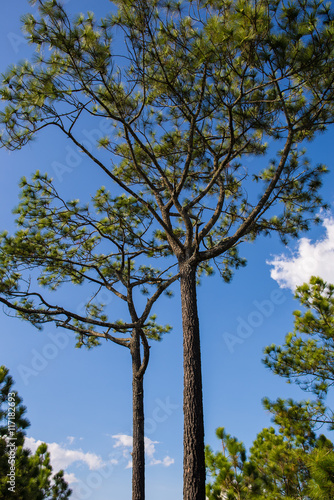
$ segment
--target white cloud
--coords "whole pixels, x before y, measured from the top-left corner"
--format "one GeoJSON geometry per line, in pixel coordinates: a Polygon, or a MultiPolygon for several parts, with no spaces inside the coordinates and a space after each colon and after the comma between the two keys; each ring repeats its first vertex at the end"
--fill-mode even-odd
{"type": "Polygon", "coordinates": [[[74,442],[75,438],[76,437],[70,436],[69,436],[65,439],[67,439],[70,445],[74,442]]]}
{"type": "MultiPolygon", "coordinates": [[[[174,459],[173,459],[168,456],[161,460],[155,458],[156,449],[155,445],[160,443],[157,441],[152,441],[150,438],[146,437],[144,438],[145,444],[145,451],[146,455],[149,460],[149,465],[162,465],[167,467],[174,463],[174,459]]],[[[122,434],[112,435],[111,437],[116,440],[115,444],[112,446],[115,448],[123,448],[123,456],[129,459],[127,464],[125,468],[127,469],[132,467],[132,460],[130,457],[133,444],[133,440],[132,436],[122,434]]]]}
{"type": "Polygon", "coordinates": [[[313,244],[309,238],[300,238],[296,252],[291,252],[290,256],[283,254],[276,256],[266,263],[274,267],[270,273],[272,278],[277,282],[281,288],[289,288],[294,291],[296,287],[309,280],[311,276],[319,276],[330,283],[334,283],[334,218],[330,216],[324,219],[323,224],[326,232],[323,237],[313,244]]]}
{"type": "Polygon", "coordinates": [[[172,458],[168,456],[166,456],[163,460],[163,465],[167,467],[175,463],[175,460],[172,458]]]}
{"type": "Polygon", "coordinates": [[[78,477],[77,479],[74,473],[64,473],[64,478],[66,482],[70,485],[79,482],[78,477]]]}
{"type": "MultiPolygon", "coordinates": [[[[77,450],[70,450],[61,446],[57,443],[47,443],[48,449],[50,453],[52,466],[55,471],[62,469],[65,469],[75,462],[83,462],[88,466],[90,470],[96,470],[102,467],[104,463],[101,457],[93,453],[87,452],[86,453],[79,449],[77,450]]],[[[34,453],[38,447],[42,444],[42,441],[29,437],[25,437],[25,447],[30,449],[34,453]]]]}
{"type": "Polygon", "coordinates": [[[118,434],[116,435],[112,435],[112,438],[116,439],[116,442],[113,447],[115,448],[118,447],[126,447],[132,448],[133,439],[132,436],[122,434],[118,434]]]}
{"type": "Polygon", "coordinates": [[[156,450],[154,445],[160,443],[157,441],[153,441],[151,440],[147,437],[144,438],[145,446],[145,450],[146,454],[149,458],[153,458],[154,454],[155,454],[156,450]]]}
{"type": "Polygon", "coordinates": [[[153,459],[151,460],[150,465],[157,465],[161,464],[166,467],[168,467],[173,464],[174,464],[175,460],[168,456],[166,456],[163,460],[159,460],[153,459]]]}

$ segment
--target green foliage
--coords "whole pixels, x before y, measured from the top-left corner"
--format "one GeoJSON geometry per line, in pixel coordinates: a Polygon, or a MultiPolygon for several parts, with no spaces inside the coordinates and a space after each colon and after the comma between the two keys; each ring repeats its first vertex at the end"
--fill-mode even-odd
{"type": "Polygon", "coordinates": [[[6,434],[8,428],[7,421],[8,402],[9,394],[10,392],[14,402],[15,398],[15,436],[17,439],[17,445],[22,446],[24,438],[24,430],[30,425],[29,421],[25,418],[26,408],[22,405],[22,400],[16,391],[12,391],[13,381],[12,377],[9,374],[9,370],[4,366],[0,366],[0,435],[3,436],[6,434]]]}
{"type": "Polygon", "coordinates": [[[333,479],[334,475],[334,455],[332,443],[323,436],[318,441],[315,448],[307,458],[306,463],[309,469],[310,475],[310,479],[308,483],[308,493],[312,500],[332,500],[334,493],[334,483],[333,479]]]}
{"type": "Polygon", "coordinates": [[[78,333],[78,347],[85,345],[89,348],[99,344],[96,327],[123,333],[132,329],[135,322],[134,315],[126,323],[119,320],[110,321],[104,303],[98,300],[101,289],[128,303],[129,309],[133,303],[132,292],[137,288],[149,295],[147,302],[148,306],[142,326],[148,337],[156,339],[171,328],[161,326],[148,317],[152,302],[150,297],[156,293],[158,297],[165,289],[170,280],[160,269],[139,263],[143,256],[154,251],[156,257],[166,254],[166,246],[156,243],[151,227],[152,218],[146,207],[142,207],[134,197],[122,195],[112,198],[110,193],[102,186],[93,198],[91,205],[82,206],[78,200],[65,201],[60,196],[49,177],[36,172],[30,182],[24,177],[21,182],[21,201],[16,209],[18,230],[14,236],[9,236],[6,231],[0,235],[0,290],[3,296],[16,299],[17,315],[39,327],[45,323],[56,320],[57,325],[69,327],[78,333]],[[26,271],[39,270],[37,284],[52,291],[68,283],[79,285],[86,283],[95,284],[97,289],[92,298],[88,298],[84,308],[85,315],[67,312],[60,307],[50,305],[46,300],[36,301],[40,296],[25,290],[26,271]],[[136,257],[140,260],[136,266],[136,257]]]}
{"type": "Polygon", "coordinates": [[[209,500],[219,500],[223,496],[226,500],[243,499],[252,499],[258,493],[261,484],[258,473],[251,463],[246,461],[246,451],[244,445],[235,438],[226,433],[224,428],[218,428],[215,433],[222,443],[222,451],[215,454],[209,446],[206,446],[205,453],[207,471],[210,477],[211,482],[206,485],[206,495],[209,500]]]}
{"type": "Polygon", "coordinates": [[[206,487],[206,495],[209,500],[240,500],[245,499],[272,500],[295,499],[301,500],[330,499],[334,488],[333,474],[334,452],[333,444],[323,435],[316,437],[313,426],[305,423],[306,434],[302,437],[301,428],[295,427],[296,435],[292,431],[290,424],[286,430],[282,421],[279,434],[273,427],[263,429],[257,436],[251,448],[248,461],[243,443],[225,433],[224,428],[218,428],[216,432],[217,436],[222,442],[222,451],[214,453],[210,447],[206,446],[206,465],[210,480],[206,487]]]}
{"type": "Polygon", "coordinates": [[[263,479],[262,494],[266,493],[270,499],[297,498],[304,498],[303,494],[307,485],[308,473],[305,463],[305,459],[310,448],[306,439],[301,443],[293,437],[295,436],[287,437],[283,434],[278,434],[273,427],[267,429],[263,429],[258,435],[250,451],[250,460],[254,465],[263,479]]]}
{"type": "Polygon", "coordinates": [[[277,414],[287,415],[293,419],[310,419],[319,423],[328,423],[333,428],[333,412],[325,406],[323,402],[329,390],[332,386],[334,369],[333,363],[334,349],[334,286],[327,283],[318,277],[311,277],[310,282],[297,287],[295,296],[304,307],[304,311],[294,311],[295,327],[293,333],[288,333],[282,346],[270,345],[265,350],[266,356],[264,360],[265,365],[275,373],[286,378],[289,383],[296,383],[304,390],[313,393],[317,398],[317,402],[310,402],[296,403],[291,400],[285,401],[279,400],[275,403],[266,400],[266,406],[277,414]]]}
{"type": "Polygon", "coordinates": [[[263,401],[265,409],[272,413],[277,429],[273,427],[263,429],[258,435],[253,444],[247,462],[243,444],[226,434],[223,428],[217,429],[217,437],[222,440],[223,452],[214,453],[207,446],[206,457],[207,468],[213,481],[207,485],[207,495],[210,500],[223,498],[232,499],[252,498],[275,500],[285,499],[326,500],[334,497],[334,445],[323,435],[317,436],[317,430],[324,424],[329,424],[333,430],[333,413],[324,403],[325,396],[333,384],[334,294],[334,286],[317,277],[312,277],[309,282],[297,288],[295,296],[305,308],[303,312],[295,311],[295,331],[287,335],[283,346],[271,345],[265,349],[266,357],[264,362],[273,372],[298,384],[305,390],[315,394],[318,399],[297,402],[291,399],[278,399],[274,402],[265,397],[263,401]],[[250,476],[250,471],[256,471],[255,475],[250,476]]]}
{"type": "MultiPolygon", "coordinates": [[[[279,426],[281,443],[292,443],[293,456],[282,461],[281,469],[282,475],[281,481],[294,471],[298,471],[298,477],[290,479],[289,487],[293,489],[292,497],[296,498],[298,487],[303,497],[314,499],[329,499],[333,497],[334,487],[333,475],[334,453],[333,444],[323,436],[316,438],[316,430],[324,424],[328,424],[331,430],[334,428],[333,411],[325,405],[325,398],[333,383],[333,342],[334,286],[317,277],[312,277],[309,282],[297,287],[295,296],[304,307],[303,311],[294,311],[295,325],[294,332],[286,334],[284,346],[270,345],[265,350],[266,355],[264,362],[273,372],[286,378],[289,383],[296,383],[304,390],[313,393],[317,398],[313,401],[308,400],[297,402],[291,399],[285,400],[280,398],[274,401],[264,398],[264,407],[273,414],[273,421],[279,426]],[[283,466],[285,461],[289,466],[286,472],[283,466]]],[[[278,458],[273,455],[272,466],[276,467],[279,462],[278,458]]],[[[263,462],[270,464],[271,457],[267,456],[263,462]]]]}
{"type": "Polygon", "coordinates": [[[50,456],[45,443],[40,444],[34,455],[24,447],[25,430],[30,424],[24,416],[26,409],[22,404],[22,398],[12,389],[13,381],[6,366],[0,366],[0,373],[0,494],[0,499],[35,500],[67,500],[71,495],[71,491],[64,479],[64,474],[62,470],[52,475],[52,468],[50,462],[50,456]],[[15,464],[15,491],[7,489],[10,487],[8,476],[13,459],[15,464]],[[9,409],[12,413],[15,408],[14,427],[8,427],[9,409]],[[16,448],[14,458],[8,454],[9,449],[7,443],[15,443],[16,448]]]}

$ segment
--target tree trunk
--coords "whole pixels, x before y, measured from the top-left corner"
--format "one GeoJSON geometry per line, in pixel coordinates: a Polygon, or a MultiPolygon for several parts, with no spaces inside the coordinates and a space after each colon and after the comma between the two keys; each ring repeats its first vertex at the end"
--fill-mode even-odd
{"type": "Polygon", "coordinates": [[[199,324],[197,308],[196,283],[196,266],[185,263],[180,265],[181,279],[181,296],[183,331],[184,377],[184,392],[183,401],[184,423],[184,467],[183,500],[205,500],[205,467],[204,444],[204,428],[203,409],[201,363],[199,324]]]}
{"type": "Polygon", "coordinates": [[[140,342],[140,337],[138,332],[134,331],[132,337],[131,347],[132,363],[132,370],[133,376],[132,380],[133,396],[133,427],[132,474],[132,500],[145,500],[145,456],[144,433],[144,403],[143,380],[143,376],[137,377],[141,365],[140,342]]]}

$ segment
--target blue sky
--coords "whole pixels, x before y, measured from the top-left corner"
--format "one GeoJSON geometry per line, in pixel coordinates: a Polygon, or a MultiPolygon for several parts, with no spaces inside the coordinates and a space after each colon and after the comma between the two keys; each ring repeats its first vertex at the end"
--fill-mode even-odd
{"type": "MultiPolygon", "coordinates": [[[[50,324],[40,333],[30,325],[1,313],[0,318],[1,353],[0,362],[8,367],[16,382],[16,388],[24,400],[31,423],[27,443],[34,450],[40,440],[48,443],[54,469],[64,468],[74,491],[72,499],[109,499],[128,500],[131,496],[131,365],[128,351],[119,346],[108,343],[90,351],[75,349],[72,334],[56,330],[50,324]]],[[[305,394],[270,373],[261,362],[263,348],[273,342],[280,343],[293,326],[292,311],[298,307],[292,292],[295,285],[307,280],[311,274],[317,274],[334,283],[334,210],[325,215],[324,225],[314,228],[286,249],[276,237],[260,238],[253,244],[241,247],[241,254],[249,260],[247,267],[237,271],[231,284],[227,285],[217,276],[204,279],[198,291],[202,346],[206,441],[215,449],[220,445],[214,436],[216,427],[221,426],[250,446],[259,430],[270,424],[270,418],[262,408],[261,400],[264,396],[304,398],[305,394]]],[[[162,324],[169,323],[174,327],[161,343],[152,345],[150,362],[145,379],[145,392],[147,471],[147,500],[182,499],[182,338],[179,294],[172,299],[162,300],[155,310],[162,324]]],[[[17,203],[19,178],[39,169],[50,174],[65,197],[78,197],[91,194],[107,180],[79,155],[74,153],[69,143],[59,135],[45,133],[21,151],[12,153],[0,150],[0,229],[14,229],[12,209],[17,203]]],[[[3,72],[8,65],[28,56],[30,51],[20,33],[20,16],[31,8],[25,0],[4,4],[0,21],[1,52],[0,67],[3,72]]],[[[334,130],[330,130],[308,146],[308,156],[316,163],[326,163],[332,171],[326,178],[322,193],[330,205],[334,207],[333,185],[334,175],[332,147],[334,130]]],[[[66,4],[73,13],[90,9],[102,15],[110,6],[110,1],[67,0],[66,4]]],[[[88,290],[80,288],[66,298],[70,306],[79,310],[88,290]]],[[[94,132],[87,128],[87,141],[93,140],[94,132]]]]}

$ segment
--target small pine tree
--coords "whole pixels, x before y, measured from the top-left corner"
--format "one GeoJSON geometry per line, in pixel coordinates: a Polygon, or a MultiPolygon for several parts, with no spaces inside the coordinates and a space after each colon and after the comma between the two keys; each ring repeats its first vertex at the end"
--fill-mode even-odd
{"type": "Polygon", "coordinates": [[[72,494],[64,478],[64,473],[62,469],[52,476],[52,467],[50,463],[50,456],[45,443],[41,444],[34,454],[24,447],[25,429],[29,428],[30,422],[25,418],[26,408],[22,403],[22,399],[13,388],[13,380],[5,366],[0,366],[0,499],[7,500],[67,500],[72,494]],[[9,443],[14,443],[15,453],[9,453],[9,443]],[[12,471],[15,478],[11,483],[9,475],[12,471]]]}

